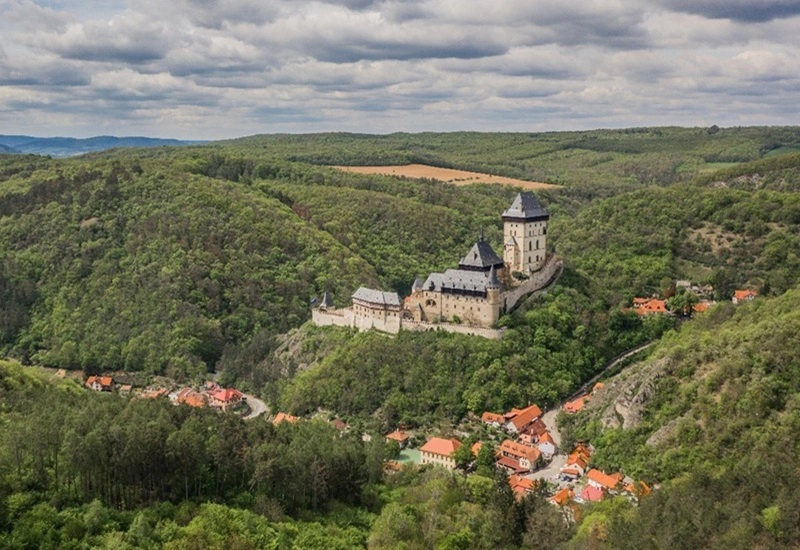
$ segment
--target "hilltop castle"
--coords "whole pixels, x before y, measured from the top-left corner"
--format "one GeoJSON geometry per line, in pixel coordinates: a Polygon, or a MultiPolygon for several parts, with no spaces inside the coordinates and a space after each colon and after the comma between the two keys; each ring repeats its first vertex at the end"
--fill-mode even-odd
{"type": "Polygon", "coordinates": [[[519,299],[547,285],[553,278],[561,264],[546,254],[546,239],[549,214],[531,192],[519,193],[509,208],[503,212],[504,234],[503,259],[499,257],[482,235],[459,263],[457,269],[449,269],[442,273],[431,273],[424,281],[418,278],[414,281],[411,294],[401,301],[397,293],[369,289],[361,287],[352,295],[353,305],[349,308],[335,310],[331,295],[326,292],[321,303],[311,314],[316,325],[350,326],[365,330],[373,328],[396,334],[400,329],[421,330],[434,328],[498,338],[502,332],[490,328],[499,318],[502,313],[512,308],[519,299]]]}

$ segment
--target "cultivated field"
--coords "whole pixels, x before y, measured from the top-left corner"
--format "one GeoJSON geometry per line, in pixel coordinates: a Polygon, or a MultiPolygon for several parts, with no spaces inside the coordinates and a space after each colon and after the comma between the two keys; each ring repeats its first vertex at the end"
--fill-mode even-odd
{"type": "Polygon", "coordinates": [[[458,185],[467,185],[477,183],[490,183],[513,186],[528,189],[541,189],[558,187],[557,185],[537,182],[533,182],[500,176],[460,170],[441,168],[418,164],[408,165],[380,166],[335,166],[335,168],[350,172],[365,174],[375,174],[401,176],[412,178],[428,178],[458,185]]]}

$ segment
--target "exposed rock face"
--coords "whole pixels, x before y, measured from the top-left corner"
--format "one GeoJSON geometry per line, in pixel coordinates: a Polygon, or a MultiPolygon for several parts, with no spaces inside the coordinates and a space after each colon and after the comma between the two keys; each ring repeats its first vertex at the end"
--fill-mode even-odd
{"type": "Polygon", "coordinates": [[[652,396],[658,379],[664,374],[669,360],[662,358],[629,368],[616,377],[599,392],[593,398],[587,405],[588,410],[594,409],[599,411],[601,422],[604,428],[619,428],[628,429],[635,428],[641,422],[645,406],[652,396]]]}

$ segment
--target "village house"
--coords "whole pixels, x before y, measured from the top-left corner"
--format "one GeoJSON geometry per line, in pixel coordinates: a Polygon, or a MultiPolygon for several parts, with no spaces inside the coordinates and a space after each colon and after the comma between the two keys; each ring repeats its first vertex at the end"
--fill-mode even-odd
{"type": "Polygon", "coordinates": [[[635,313],[642,316],[654,314],[670,314],[670,311],[667,309],[665,300],[654,298],[643,298],[635,297],[633,300],[633,309],[635,313]]]}
{"type": "Polygon", "coordinates": [[[498,455],[497,466],[504,468],[515,474],[528,472],[534,469],[538,460],[541,456],[541,452],[537,448],[533,447],[507,439],[503,441],[498,450],[498,455]]]}
{"type": "Polygon", "coordinates": [[[481,417],[481,421],[486,424],[493,427],[498,428],[502,427],[505,423],[506,420],[504,416],[505,415],[488,412],[484,412],[481,417]]]}
{"type": "Polygon", "coordinates": [[[578,443],[568,457],[560,471],[560,475],[565,478],[574,480],[583,476],[586,471],[592,452],[590,448],[582,443],[578,443]]]}
{"type": "Polygon", "coordinates": [[[282,412],[278,412],[275,417],[272,421],[272,424],[277,426],[279,424],[283,422],[294,423],[298,422],[300,420],[298,417],[287,414],[282,412]]]}
{"type": "Polygon", "coordinates": [[[85,385],[90,389],[100,392],[100,391],[109,392],[113,390],[113,378],[109,376],[91,376],[87,378],[85,385]]]}
{"type": "Polygon", "coordinates": [[[752,301],[758,294],[758,292],[753,290],[735,290],[732,299],[733,304],[737,304],[748,301],[752,301]]]}
{"type": "Polygon", "coordinates": [[[547,433],[548,433],[547,428],[542,419],[543,418],[539,418],[525,428],[519,435],[520,441],[529,445],[533,445],[537,443],[540,437],[547,433]]]}
{"type": "Polygon", "coordinates": [[[595,486],[587,484],[576,500],[580,502],[598,502],[604,500],[604,495],[603,491],[595,486]]]}
{"type": "Polygon", "coordinates": [[[522,432],[542,415],[542,410],[535,404],[521,410],[517,409],[513,409],[505,415],[506,419],[505,429],[508,433],[515,434],[522,432]]]}
{"type": "Polygon", "coordinates": [[[397,443],[401,449],[404,449],[407,445],[411,437],[412,436],[408,433],[400,430],[396,430],[386,435],[386,441],[389,442],[393,441],[397,443]]]}
{"type": "Polygon", "coordinates": [[[211,406],[226,411],[237,404],[242,402],[244,396],[241,392],[233,388],[225,389],[218,388],[208,392],[211,406]]]}
{"type": "Polygon", "coordinates": [[[441,466],[453,471],[456,467],[454,454],[462,444],[460,441],[454,438],[446,439],[435,437],[429,440],[420,448],[421,458],[421,464],[431,464],[441,466]]]}
{"type": "Polygon", "coordinates": [[[621,483],[622,479],[621,474],[608,475],[601,471],[593,468],[588,471],[586,475],[588,481],[588,485],[592,486],[604,491],[615,491],[621,483]]]}
{"type": "Polygon", "coordinates": [[[341,432],[345,432],[349,431],[349,425],[342,420],[338,417],[334,417],[330,422],[330,423],[337,431],[341,432]]]}
{"type": "Polygon", "coordinates": [[[573,400],[566,403],[563,407],[564,411],[569,414],[575,414],[581,411],[585,403],[590,400],[591,396],[588,394],[580,396],[573,400]]]}
{"type": "Polygon", "coordinates": [[[546,432],[537,438],[536,447],[542,454],[545,460],[549,460],[556,454],[557,448],[553,439],[549,432],[546,432]]]}
{"type": "Polygon", "coordinates": [[[181,389],[180,391],[174,394],[170,395],[172,401],[177,404],[184,404],[192,407],[199,408],[205,407],[207,403],[206,400],[206,396],[190,388],[186,387],[181,389]]]}
{"type": "Polygon", "coordinates": [[[563,507],[567,505],[573,500],[574,496],[574,490],[570,487],[565,487],[556,493],[548,500],[553,504],[560,507],[563,507]]]}
{"type": "Polygon", "coordinates": [[[521,500],[525,495],[534,491],[536,487],[536,481],[517,475],[513,474],[508,477],[509,484],[517,500],[521,500]]]}

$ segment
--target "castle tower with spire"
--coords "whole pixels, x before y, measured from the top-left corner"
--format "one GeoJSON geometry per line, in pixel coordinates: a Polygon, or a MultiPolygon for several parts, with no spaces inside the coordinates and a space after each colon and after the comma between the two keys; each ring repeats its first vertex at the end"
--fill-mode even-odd
{"type": "Polygon", "coordinates": [[[507,269],[512,273],[519,272],[528,275],[541,269],[546,259],[546,238],[549,213],[538,201],[532,192],[520,192],[509,208],[502,215],[504,226],[504,241],[503,260],[507,269]]]}

